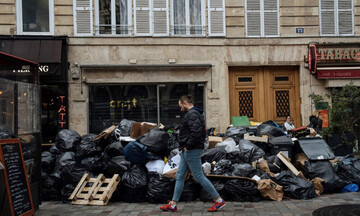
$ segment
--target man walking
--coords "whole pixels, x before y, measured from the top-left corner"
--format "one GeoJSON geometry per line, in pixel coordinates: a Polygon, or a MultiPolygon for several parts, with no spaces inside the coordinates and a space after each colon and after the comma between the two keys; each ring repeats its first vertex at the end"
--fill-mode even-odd
{"type": "Polygon", "coordinates": [[[159,207],[165,211],[177,212],[177,203],[179,200],[183,190],[186,173],[190,170],[195,180],[211,195],[215,202],[215,204],[207,211],[213,212],[220,209],[226,205],[225,201],[221,198],[210,181],[205,176],[202,169],[201,156],[204,147],[204,143],[206,136],[206,131],[204,119],[194,106],[193,100],[191,95],[185,95],[180,97],[178,104],[182,112],[186,113],[183,118],[179,136],[180,140],[179,142],[181,151],[181,160],[176,175],[176,181],[174,194],[172,200],[166,205],[159,207]]]}

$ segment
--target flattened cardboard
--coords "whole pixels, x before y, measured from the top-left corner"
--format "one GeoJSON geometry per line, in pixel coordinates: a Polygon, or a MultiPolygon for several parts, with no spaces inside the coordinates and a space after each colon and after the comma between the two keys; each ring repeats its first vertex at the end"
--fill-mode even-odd
{"type": "Polygon", "coordinates": [[[212,148],[214,148],[217,143],[221,143],[227,138],[223,137],[210,136],[208,137],[209,143],[209,149],[212,148]]]}

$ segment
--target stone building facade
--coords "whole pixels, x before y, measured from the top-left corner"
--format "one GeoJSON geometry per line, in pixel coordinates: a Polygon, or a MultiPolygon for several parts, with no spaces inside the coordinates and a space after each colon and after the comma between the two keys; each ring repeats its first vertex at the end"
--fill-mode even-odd
{"type": "MultiPolygon", "coordinates": [[[[313,93],[325,95],[333,87],[340,87],[352,81],[360,87],[360,76],[357,71],[357,57],[350,63],[356,72],[348,79],[337,77],[320,79],[308,71],[309,46],[313,44],[340,47],[344,49],[359,49],[360,23],[360,0],[274,0],[270,1],[258,0],[219,0],[185,1],[183,12],[177,2],[170,0],[132,0],[120,1],[120,5],[113,0],[105,1],[109,5],[95,0],[50,0],[41,2],[49,2],[49,30],[40,33],[45,36],[67,36],[68,50],[68,114],[69,128],[77,131],[81,134],[95,132],[114,121],[132,117],[138,121],[149,121],[170,124],[177,124],[180,117],[176,110],[177,96],[183,93],[195,94],[199,106],[203,109],[208,127],[214,127],[223,133],[231,123],[231,116],[247,115],[252,121],[274,120],[282,124],[287,115],[291,115],[296,126],[307,125],[309,116],[315,109],[308,95],[313,93]]],[[[23,35],[37,35],[25,31],[21,28],[19,19],[19,0],[1,0],[0,5],[0,35],[14,36],[23,35]]],[[[329,67],[337,66],[335,59],[329,67]]],[[[355,55],[360,55],[360,51],[355,51],[355,55]]]]}

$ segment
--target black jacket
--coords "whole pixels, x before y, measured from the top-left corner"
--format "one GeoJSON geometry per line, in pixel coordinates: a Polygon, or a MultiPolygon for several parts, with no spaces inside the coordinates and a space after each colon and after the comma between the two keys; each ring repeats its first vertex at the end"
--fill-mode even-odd
{"type": "Polygon", "coordinates": [[[318,132],[319,131],[322,129],[322,120],[314,116],[310,116],[309,119],[310,122],[309,127],[313,128],[314,129],[318,132]]]}
{"type": "Polygon", "coordinates": [[[206,128],[204,118],[194,107],[187,111],[182,120],[180,131],[179,138],[180,149],[183,149],[185,146],[188,150],[195,149],[202,149],[204,148],[204,144],[206,137],[206,128]]]}

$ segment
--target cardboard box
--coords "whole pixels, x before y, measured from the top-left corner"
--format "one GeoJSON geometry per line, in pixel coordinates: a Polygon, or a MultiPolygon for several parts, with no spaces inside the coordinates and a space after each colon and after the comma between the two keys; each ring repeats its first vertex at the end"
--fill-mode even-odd
{"type": "Polygon", "coordinates": [[[256,137],[258,136],[252,136],[248,133],[247,133],[245,134],[244,135],[244,139],[247,140],[258,142],[262,142],[267,143],[268,141],[268,136],[256,137]]]}
{"type": "Polygon", "coordinates": [[[212,148],[214,148],[217,143],[221,143],[227,138],[223,137],[210,136],[208,137],[209,143],[209,149],[212,148]]]}
{"type": "Polygon", "coordinates": [[[296,154],[295,157],[295,161],[294,165],[298,170],[303,171],[304,169],[305,163],[308,159],[308,157],[303,153],[299,153],[301,154],[296,154]]]}
{"type": "Polygon", "coordinates": [[[132,125],[130,136],[131,138],[135,139],[142,135],[143,135],[153,129],[157,127],[157,124],[153,123],[143,122],[134,122],[132,125]]]}

